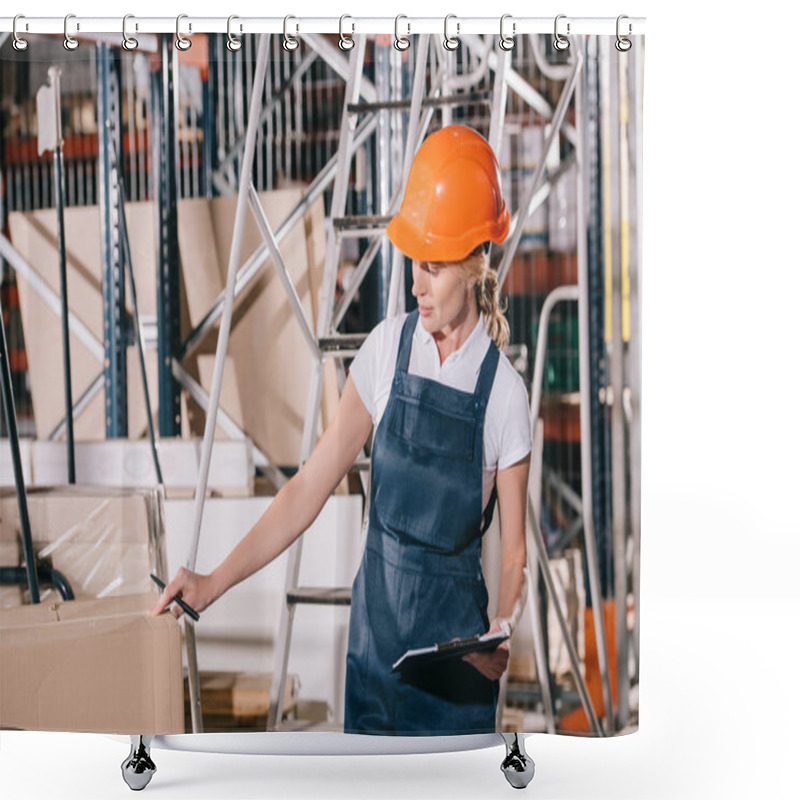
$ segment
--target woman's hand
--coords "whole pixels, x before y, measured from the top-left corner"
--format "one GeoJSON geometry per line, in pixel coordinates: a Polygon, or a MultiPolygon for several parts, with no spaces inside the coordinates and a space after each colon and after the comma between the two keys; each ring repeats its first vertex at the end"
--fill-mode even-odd
{"type": "MultiPolygon", "coordinates": [[[[171,582],[167,584],[157,602],[147,612],[149,616],[156,616],[162,613],[172,600],[177,596],[199,613],[208,607],[216,598],[211,575],[205,575],[193,572],[182,566],[171,582]]],[[[175,603],[170,611],[176,619],[184,613],[179,604],[175,603]]]]}
{"type": "MultiPolygon", "coordinates": [[[[470,664],[490,680],[498,680],[507,668],[510,655],[509,640],[505,640],[493,651],[473,652],[462,657],[464,661],[470,664]]],[[[489,633],[499,632],[501,628],[499,623],[496,619],[490,626],[489,633]]]]}

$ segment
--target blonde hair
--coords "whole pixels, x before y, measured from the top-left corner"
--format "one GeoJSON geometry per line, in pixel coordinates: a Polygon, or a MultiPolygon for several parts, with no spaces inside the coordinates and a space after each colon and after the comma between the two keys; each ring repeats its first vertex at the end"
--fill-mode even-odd
{"type": "Polygon", "coordinates": [[[457,265],[464,279],[473,286],[478,309],[483,315],[485,324],[490,337],[500,349],[505,347],[509,340],[509,327],[508,322],[504,315],[505,311],[505,305],[501,307],[499,300],[499,288],[497,272],[489,266],[489,258],[482,244],[475,249],[457,265]]]}

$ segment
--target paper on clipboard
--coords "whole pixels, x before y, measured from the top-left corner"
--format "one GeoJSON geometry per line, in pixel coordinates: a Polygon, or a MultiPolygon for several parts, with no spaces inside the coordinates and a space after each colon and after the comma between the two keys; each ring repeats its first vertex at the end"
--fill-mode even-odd
{"type": "Polygon", "coordinates": [[[502,631],[469,637],[460,638],[426,647],[414,649],[410,649],[393,664],[392,672],[400,671],[411,667],[415,668],[446,659],[462,656],[472,652],[494,650],[501,643],[509,638],[507,634],[502,631]]]}

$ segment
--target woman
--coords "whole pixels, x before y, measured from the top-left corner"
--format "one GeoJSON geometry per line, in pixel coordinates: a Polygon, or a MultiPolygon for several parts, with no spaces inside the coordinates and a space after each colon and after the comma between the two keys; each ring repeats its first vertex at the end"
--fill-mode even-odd
{"type": "Polygon", "coordinates": [[[150,613],[160,614],[176,594],[200,612],[231,587],[279,556],[314,520],[376,426],[372,450],[371,502],[366,546],[352,592],[345,693],[345,732],[410,735],[494,732],[499,680],[509,661],[507,641],[494,650],[445,661],[417,673],[392,673],[391,666],[407,649],[490,631],[513,632],[526,596],[525,510],[530,446],[530,423],[526,387],[499,349],[508,339],[508,325],[498,306],[497,277],[488,265],[488,241],[502,242],[508,232],[509,216],[502,197],[497,161],[486,140],[471,129],[457,125],[444,128],[425,139],[412,164],[401,209],[387,227],[388,238],[412,260],[415,312],[382,321],[368,336],[352,364],[335,417],[305,464],[278,494],[250,532],[209,576],[180,569],[150,613]],[[501,522],[501,571],[496,619],[488,623],[488,597],[481,569],[481,541],[498,500],[501,522]]]}

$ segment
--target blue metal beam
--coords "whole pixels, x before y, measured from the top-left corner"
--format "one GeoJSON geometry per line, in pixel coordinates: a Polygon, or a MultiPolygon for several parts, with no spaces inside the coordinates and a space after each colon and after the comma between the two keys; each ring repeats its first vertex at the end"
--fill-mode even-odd
{"type": "Polygon", "coordinates": [[[180,347],[180,284],[177,224],[177,155],[176,81],[172,39],[163,33],[160,37],[161,69],[152,76],[154,155],[154,191],[158,223],[156,235],[157,247],[157,324],[158,328],[159,428],[161,437],[180,436],[181,426],[180,385],[172,374],[172,359],[176,357],[180,347]]]}
{"type": "Polygon", "coordinates": [[[123,152],[119,142],[121,126],[119,72],[115,57],[108,45],[97,43],[98,144],[98,189],[101,235],[101,261],[104,331],[105,429],[107,438],[127,437],[128,430],[126,349],[128,340],[122,253],[119,229],[119,179],[114,152],[123,152]]]}

